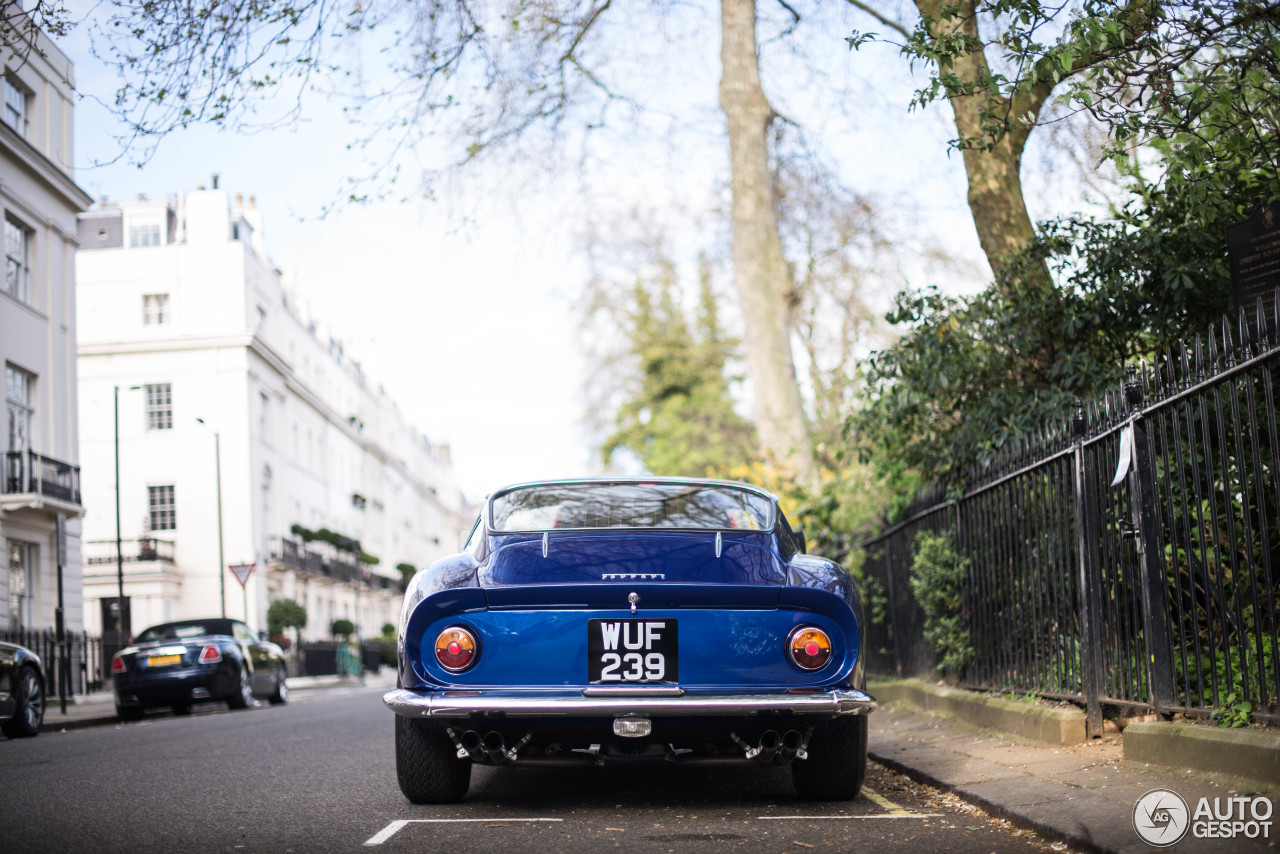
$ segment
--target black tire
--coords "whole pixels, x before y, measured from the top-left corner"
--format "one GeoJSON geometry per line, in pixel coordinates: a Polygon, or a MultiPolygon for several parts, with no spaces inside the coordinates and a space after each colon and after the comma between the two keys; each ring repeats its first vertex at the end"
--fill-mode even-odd
{"type": "Polygon", "coordinates": [[[278,668],[276,674],[276,679],[273,692],[268,698],[269,702],[274,705],[278,705],[287,703],[289,691],[287,684],[287,670],[285,665],[281,664],[278,668]]]}
{"type": "Polygon", "coordinates": [[[18,675],[13,693],[16,701],[13,717],[0,725],[0,731],[10,738],[26,738],[38,735],[43,721],[45,709],[45,698],[44,687],[39,675],[33,667],[27,666],[21,669],[18,675]]]}
{"type": "Polygon", "coordinates": [[[139,706],[123,706],[117,705],[116,710],[118,718],[123,722],[134,722],[142,719],[145,710],[139,706]]]}
{"type": "Polygon", "coordinates": [[[191,714],[192,709],[191,704],[183,703],[181,704],[175,704],[171,706],[172,713],[176,716],[186,716],[191,714]]]}
{"type": "Polygon", "coordinates": [[[851,800],[859,794],[866,774],[868,721],[865,715],[835,718],[824,727],[816,729],[808,744],[808,759],[792,761],[793,783],[798,794],[804,799],[819,801],[836,801],[851,800]]]}
{"type": "Polygon", "coordinates": [[[472,762],[468,759],[458,759],[456,750],[443,731],[431,728],[426,722],[395,715],[395,730],[397,779],[402,792],[411,803],[418,804],[452,803],[461,799],[469,789],[472,762]]]}
{"type": "Polygon", "coordinates": [[[227,698],[228,707],[232,710],[238,710],[247,708],[253,704],[254,700],[252,692],[252,682],[247,665],[241,663],[240,670],[239,690],[227,698]]]}

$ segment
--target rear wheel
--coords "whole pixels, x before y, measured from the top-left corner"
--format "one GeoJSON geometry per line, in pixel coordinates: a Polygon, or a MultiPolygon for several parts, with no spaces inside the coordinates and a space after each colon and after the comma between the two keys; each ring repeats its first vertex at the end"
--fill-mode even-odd
{"type": "Polygon", "coordinates": [[[471,772],[470,759],[458,759],[455,748],[442,731],[430,727],[425,722],[395,715],[395,726],[397,779],[402,792],[409,801],[415,804],[448,803],[460,800],[468,791],[471,772]]]}
{"type": "Polygon", "coordinates": [[[273,693],[268,697],[270,704],[283,704],[287,702],[289,690],[287,684],[287,670],[285,665],[281,664],[277,670],[273,693]]]}
{"type": "Polygon", "coordinates": [[[251,679],[247,665],[241,663],[238,691],[227,699],[228,708],[236,710],[247,708],[253,704],[253,699],[251,679]]]}
{"type": "Polygon", "coordinates": [[[39,733],[43,720],[45,708],[45,697],[42,683],[34,668],[28,666],[22,668],[17,679],[14,694],[16,705],[12,719],[0,725],[0,731],[10,738],[33,737],[39,733]]]}
{"type": "Polygon", "coordinates": [[[865,715],[837,717],[815,731],[808,744],[808,759],[793,761],[792,766],[793,783],[798,794],[807,800],[826,801],[851,800],[859,794],[866,773],[868,720],[865,715]]]}

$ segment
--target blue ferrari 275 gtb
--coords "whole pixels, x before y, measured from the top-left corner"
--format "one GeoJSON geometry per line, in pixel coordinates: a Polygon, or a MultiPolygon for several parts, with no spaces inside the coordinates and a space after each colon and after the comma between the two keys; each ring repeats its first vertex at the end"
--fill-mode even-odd
{"type": "Polygon", "coordinates": [[[637,762],[790,764],[797,793],[812,800],[851,800],[861,788],[866,766],[867,714],[876,707],[864,686],[862,608],[851,575],[836,563],[804,554],[804,538],[790,527],[773,495],[750,485],[725,481],[651,478],[570,480],[515,485],[489,496],[461,553],[438,561],[416,574],[406,593],[398,633],[398,687],[383,698],[395,714],[397,777],[403,793],[413,803],[448,803],[466,795],[472,765],[637,762]]]}

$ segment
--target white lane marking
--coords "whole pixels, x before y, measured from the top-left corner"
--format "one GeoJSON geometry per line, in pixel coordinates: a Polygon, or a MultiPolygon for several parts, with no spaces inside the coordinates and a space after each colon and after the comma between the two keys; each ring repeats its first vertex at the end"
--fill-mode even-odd
{"type": "Polygon", "coordinates": [[[892,813],[890,814],[870,814],[823,816],[808,816],[804,815],[786,816],[758,816],[757,820],[847,820],[880,819],[924,818],[943,817],[943,814],[923,814],[901,813],[892,813]]]}
{"type": "Polygon", "coordinates": [[[412,823],[482,823],[561,822],[564,819],[554,818],[532,817],[505,817],[503,818],[466,818],[444,819],[421,819],[399,820],[392,821],[389,825],[364,843],[367,847],[381,844],[394,835],[406,825],[412,823]]]}
{"type": "Polygon", "coordinates": [[[381,844],[391,837],[409,822],[405,820],[397,820],[390,823],[390,824],[365,842],[365,846],[376,846],[381,844]]]}

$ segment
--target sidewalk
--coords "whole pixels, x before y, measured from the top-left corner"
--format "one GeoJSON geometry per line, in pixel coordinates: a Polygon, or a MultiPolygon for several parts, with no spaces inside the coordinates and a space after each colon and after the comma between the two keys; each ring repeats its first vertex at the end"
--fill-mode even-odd
{"type": "MultiPolygon", "coordinates": [[[[47,697],[45,715],[41,732],[45,734],[83,728],[118,724],[112,691],[108,690],[68,698],[66,714],[61,711],[61,701],[59,697],[47,697]]],[[[335,675],[300,677],[289,677],[287,683],[291,693],[323,688],[360,685],[394,687],[396,674],[394,668],[384,667],[377,673],[366,673],[363,681],[347,676],[340,677],[335,675]]]]}
{"type": "MultiPolygon", "coordinates": [[[[1123,760],[1122,735],[1112,735],[1078,744],[1057,746],[979,728],[942,713],[922,711],[907,702],[883,704],[870,718],[869,752],[872,759],[917,780],[943,788],[1001,818],[1035,830],[1048,840],[1061,841],[1080,851],[1137,853],[1154,851],[1134,830],[1133,815],[1138,799],[1154,789],[1168,789],[1180,795],[1194,813],[1200,797],[1224,798],[1236,795],[1269,794],[1274,806],[1280,786],[1261,792],[1258,783],[1220,775],[1123,760]]],[[[1280,848],[1280,810],[1272,818],[1270,839],[1207,839],[1188,834],[1168,850],[1215,854],[1280,848]]]]}

